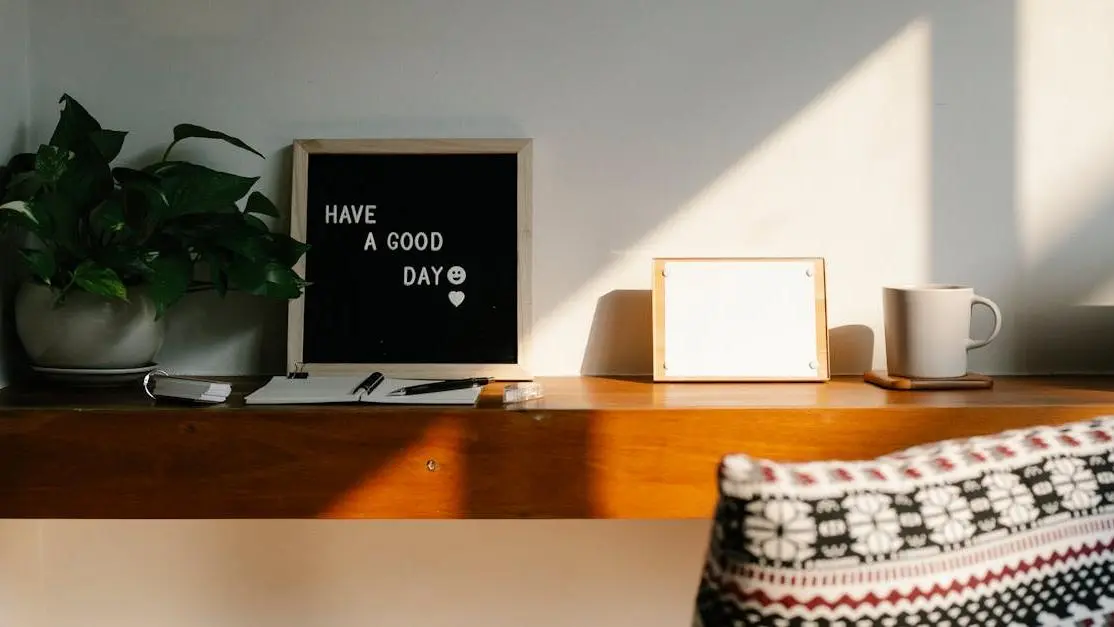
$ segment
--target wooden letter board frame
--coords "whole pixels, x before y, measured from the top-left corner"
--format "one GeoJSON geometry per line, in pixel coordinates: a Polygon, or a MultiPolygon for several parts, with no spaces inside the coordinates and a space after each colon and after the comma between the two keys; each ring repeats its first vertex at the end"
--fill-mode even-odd
{"type": "MultiPolygon", "coordinates": [[[[381,370],[397,377],[416,378],[455,378],[488,376],[498,380],[529,380],[533,378],[527,363],[527,342],[530,334],[532,318],[531,274],[532,270],[532,140],[524,138],[498,139],[301,139],[293,141],[293,163],[291,237],[305,243],[307,234],[308,176],[310,155],[319,154],[517,154],[517,228],[518,232],[517,287],[517,363],[477,363],[454,364],[442,363],[307,363],[303,362],[305,295],[290,301],[288,308],[287,370],[329,375],[352,375],[381,370]]],[[[294,268],[301,276],[305,276],[306,258],[311,252],[300,258],[294,268]]]]}
{"type": "Polygon", "coordinates": [[[829,339],[827,322],[825,261],[821,258],[654,258],[653,263],[653,283],[652,296],[654,381],[830,381],[829,339]],[[703,375],[687,375],[683,373],[670,372],[665,361],[666,353],[666,267],[671,264],[686,262],[745,264],[797,263],[810,263],[814,280],[815,336],[817,361],[814,376],[789,376],[703,375]]]}

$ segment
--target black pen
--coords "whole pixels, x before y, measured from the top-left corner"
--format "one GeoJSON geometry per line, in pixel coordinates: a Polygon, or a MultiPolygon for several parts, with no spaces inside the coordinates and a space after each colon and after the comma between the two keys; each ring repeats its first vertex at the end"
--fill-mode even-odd
{"type": "Polygon", "coordinates": [[[492,377],[477,377],[472,378],[438,381],[410,386],[396,389],[390,392],[387,396],[403,396],[463,389],[486,385],[492,381],[492,377]]]}

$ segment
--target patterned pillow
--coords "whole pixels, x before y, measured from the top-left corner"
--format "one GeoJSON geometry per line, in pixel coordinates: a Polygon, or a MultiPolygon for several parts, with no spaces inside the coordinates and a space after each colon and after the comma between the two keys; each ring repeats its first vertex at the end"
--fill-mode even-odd
{"type": "Polygon", "coordinates": [[[725,456],[720,467],[718,505],[696,605],[694,626],[860,627],[865,626],[1011,627],[1018,625],[1114,625],[1114,416],[1062,426],[1010,431],[992,436],[942,442],[867,461],[782,464],[736,455],[725,456]]]}

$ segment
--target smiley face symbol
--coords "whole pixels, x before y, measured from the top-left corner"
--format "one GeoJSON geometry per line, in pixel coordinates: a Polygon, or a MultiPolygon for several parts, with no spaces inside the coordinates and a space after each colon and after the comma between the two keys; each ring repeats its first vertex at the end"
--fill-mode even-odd
{"type": "Polygon", "coordinates": [[[466,271],[460,266],[454,266],[449,268],[446,274],[447,281],[453,285],[460,285],[466,280],[466,271]]]}

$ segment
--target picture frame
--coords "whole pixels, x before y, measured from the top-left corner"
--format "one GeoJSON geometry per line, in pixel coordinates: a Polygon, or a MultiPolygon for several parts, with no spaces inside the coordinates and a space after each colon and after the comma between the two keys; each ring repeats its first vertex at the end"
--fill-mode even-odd
{"type": "Polygon", "coordinates": [[[826,266],[824,258],[688,258],[673,257],[653,259],[652,317],[653,321],[653,380],[658,381],[830,381],[829,341],[826,299],[826,266]]]}

